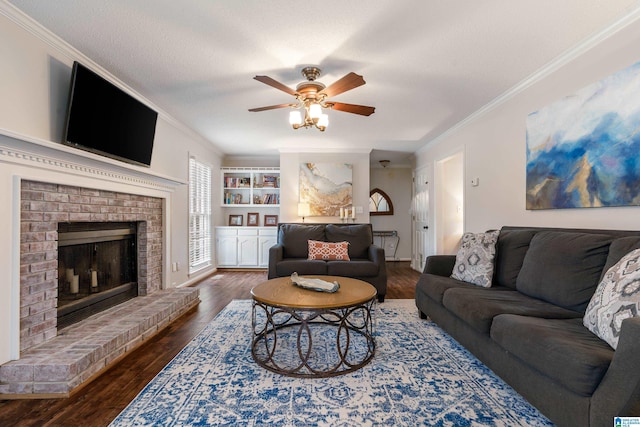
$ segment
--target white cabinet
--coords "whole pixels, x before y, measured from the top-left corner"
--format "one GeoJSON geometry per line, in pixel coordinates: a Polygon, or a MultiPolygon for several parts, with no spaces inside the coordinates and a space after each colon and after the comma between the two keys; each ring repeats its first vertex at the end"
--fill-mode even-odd
{"type": "Polygon", "coordinates": [[[258,240],[258,265],[265,268],[268,267],[269,257],[269,249],[276,244],[277,240],[276,230],[274,227],[269,229],[264,229],[260,230],[258,240]]]}
{"type": "Polygon", "coordinates": [[[277,239],[276,234],[277,230],[276,227],[216,227],[217,266],[223,268],[228,267],[253,268],[266,268],[268,265],[268,256],[269,248],[275,244],[277,239]]]}
{"type": "Polygon", "coordinates": [[[237,230],[223,227],[216,227],[216,247],[217,265],[221,267],[238,266],[237,247],[237,230]]]}
{"type": "Polygon", "coordinates": [[[280,172],[279,168],[239,168],[223,167],[221,170],[221,180],[223,187],[221,204],[225,207],[241,207],[264,206],[275,207],[279,206],[280,200],[280,172]]]}
{"type": "Polygon", "coordinates": [[[238,265],[242,267],[254,267],[258,265],[258,229],[238,229],[238,236],[237,251],[238,255],[238,265]]]}

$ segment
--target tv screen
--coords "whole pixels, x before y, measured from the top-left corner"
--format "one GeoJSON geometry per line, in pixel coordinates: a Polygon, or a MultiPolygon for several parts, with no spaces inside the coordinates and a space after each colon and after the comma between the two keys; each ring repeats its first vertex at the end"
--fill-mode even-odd
{"type": "Polygon", "coordinates": [[[156,112],[87,68],[74,61],[72,76],[70,97],[63,143],[82,149],[134,164],[150,167],[157,117],[156,112]]]}

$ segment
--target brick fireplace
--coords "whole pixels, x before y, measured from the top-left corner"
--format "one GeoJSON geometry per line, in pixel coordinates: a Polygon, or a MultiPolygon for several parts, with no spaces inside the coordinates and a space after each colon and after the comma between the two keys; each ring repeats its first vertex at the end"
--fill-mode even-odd
{"type": "Polygon", "coordinates": [[[89,222],[137,222],[138,295],[147,295],[162,288],[162,199],[152,197],[32,181],[22,181],[21,189],[20,258],[20,352],[49,340],[57,335],[57,287],[61,273],[58,268],[58,223],[89,222]]]}

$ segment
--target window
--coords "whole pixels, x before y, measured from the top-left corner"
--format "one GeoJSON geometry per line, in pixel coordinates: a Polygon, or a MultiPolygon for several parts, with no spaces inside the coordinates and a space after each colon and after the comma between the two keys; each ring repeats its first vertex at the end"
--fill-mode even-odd
{"type": "Polygon", "coordinates": [[[369,205],[370,215],[394,215],[393,205],[388,195],[383,191],[375,187],[370,193],[369,205]]]}
{"type": "Polygon", "coordinates": [[[211,265],[211,167],[196,160],[190,156],[189,163],[189,274],[211,265]]]}

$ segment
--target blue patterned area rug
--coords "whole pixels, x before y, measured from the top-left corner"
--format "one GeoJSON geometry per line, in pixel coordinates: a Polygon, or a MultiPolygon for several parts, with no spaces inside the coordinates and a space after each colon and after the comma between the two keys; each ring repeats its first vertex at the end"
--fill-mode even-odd
{"type": "Polygon", "coordinates": [[[433,323],[420,319],[413,300],[388,300],[375,308],[375,333],[377,346],[375,356],[369,364],[352,373],[324,379],[293,378],[273,373],[256,365],[251,356],[251,302],[247,300],[234,300],[157,375],[113,422],[112,426],[160,425],[165,426],[328,426],[553,426],[548,420],[480,362],[433,323]]]}

